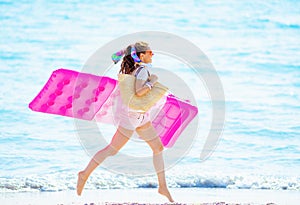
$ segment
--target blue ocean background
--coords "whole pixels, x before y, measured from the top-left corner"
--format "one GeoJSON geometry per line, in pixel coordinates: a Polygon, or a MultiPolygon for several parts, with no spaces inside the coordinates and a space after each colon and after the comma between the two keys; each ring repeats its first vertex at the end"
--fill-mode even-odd
{"type": "MultiPolygon", "coordinates": [[[[224,89],[226,109],[226,121],[222,135],[213,154],[206,161],[200,161],[200,155],[205,136],[210,128],[209,120],[211,109],[209,97],[204,93],[196,97],[199,113],[199,124],[198,135],[189,152],[174,166],[167,170],[167,180],[170,187],[228,188],[294,190],[300,191],[300,30],[300,2],[295,0],[259,1],[175,1],[67,1],[6,1],[0,0],[0,76],[0,192],[51,191],[74,190],[76,186],[77,172],[84,168],[90,158],[81,145],[76,132],[73,119],[30,111],[28,104],[37,94],[53,71],[61,67],[80,71],[88,58],[99,48],[108,42],[126,34],[142,31],[159,31],[168,32],[186,38],[200,48],[212,62],[221,80],[224,89]]],[[[132,176],[115,173],[100,167],[91,177],[87,185],[87,189],[127,188],[151,188],[157,186],[156,175],[132,176]]],[[[130,149],[137,154],[144,153],[144,147],[133,146],[129,143],[123,150],[130,149]]],[[[176,64],[171,63],[163,65],[176,68],[176,64]]],[[[153,66],[155,61],[158,54],[153,56],[153,66]]],[[[196,85],[190,89],[198,90],[196,85]]]]}

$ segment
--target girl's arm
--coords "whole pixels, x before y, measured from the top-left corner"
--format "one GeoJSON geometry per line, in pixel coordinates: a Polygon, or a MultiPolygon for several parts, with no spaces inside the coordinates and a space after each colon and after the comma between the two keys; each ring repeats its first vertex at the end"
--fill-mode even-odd
{"type": "Polygon", "coordinates": [[[151,90],[153,86],[157,81],[158,77],[157,76],[152,74],[147,80],[137,79],[136,78],[135,91],[136,95],[139,96],[139,97],[144,95],[151,90]]]}

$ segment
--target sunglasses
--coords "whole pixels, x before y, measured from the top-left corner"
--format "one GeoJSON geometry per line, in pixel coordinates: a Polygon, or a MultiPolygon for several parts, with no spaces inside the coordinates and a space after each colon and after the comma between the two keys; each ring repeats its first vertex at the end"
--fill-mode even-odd
{"type": "Polygon", "coordinates": [[[152,56],[155,54],[151,51],[153,50],[148,50],[145,52],[147,52],[152,56]]]}

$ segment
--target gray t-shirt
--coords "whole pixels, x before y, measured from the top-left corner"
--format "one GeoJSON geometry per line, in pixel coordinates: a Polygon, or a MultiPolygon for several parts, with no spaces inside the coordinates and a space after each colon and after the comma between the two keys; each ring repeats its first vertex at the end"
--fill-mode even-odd
{"type": "Polygon", "coordinates": [[[136,70],[134,74],[134,75],[136,78],[137,79],[147,81],[147,80],[149,77],[149,71],[148,71],[146,66],[142,66],[141,68],[136,69],[136,70]],[[138,72],[138,73],[136,76],[136,72],[138,72]]]}

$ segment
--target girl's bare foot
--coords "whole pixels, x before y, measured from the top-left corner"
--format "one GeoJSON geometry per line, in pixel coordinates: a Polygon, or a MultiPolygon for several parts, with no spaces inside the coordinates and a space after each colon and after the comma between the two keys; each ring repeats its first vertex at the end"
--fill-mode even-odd
{"type": "Polygon", "coordinates": [[[159,187],[158,192],[163,195],[167,197],[170,202],[174,202],[174,201],[170,193],[167,188],[165,188],[159,187]]]}
{"type": "Polygon", "coordinates": [[[87,178],[84,174],[84,171],[82,171],[78,173],[77,189],[77,195],[78,195],[80,196],[84,187],[85,184],[87,180],[87,178]]]}

